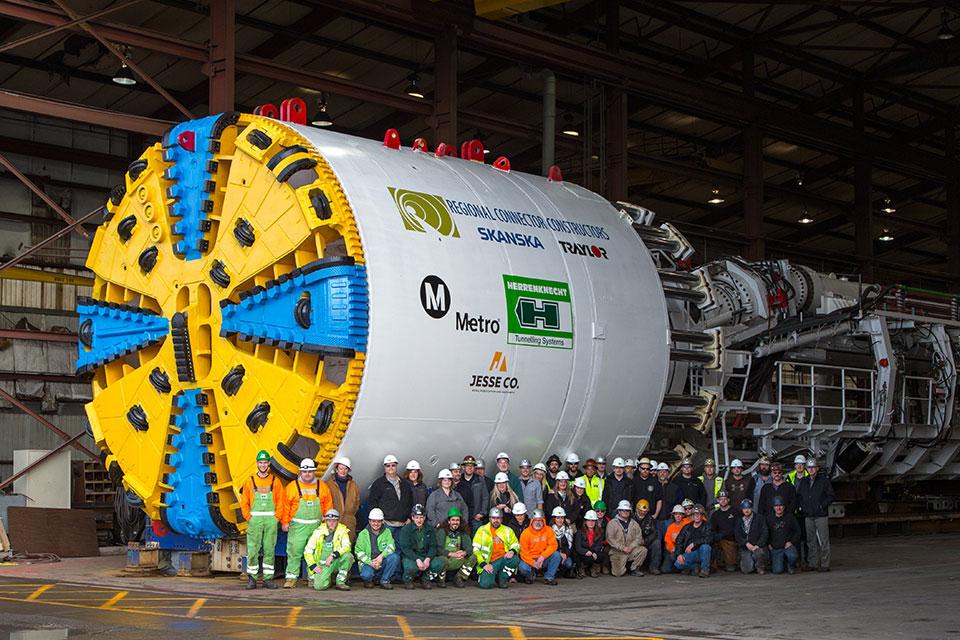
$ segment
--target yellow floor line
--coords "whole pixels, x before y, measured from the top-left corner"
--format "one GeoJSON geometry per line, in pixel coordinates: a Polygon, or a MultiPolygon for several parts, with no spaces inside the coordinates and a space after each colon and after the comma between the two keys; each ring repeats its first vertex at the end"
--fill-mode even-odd
{"type": "Polygon", "coordinates": [[[519,626],[509,626],[508,628],[510,635],[513,640],[526,640],[526,637],[522,630],[519,626]]]}
{"type": "Polygon", "coordinates": [[[107,609],[111,607],[117,603],[125,597],[129,593],[126,591],[120,591],[115,595],[100,606],[101,609],[107,609]]]}
{"type": "Polygon", "coordinates": [[[302,610],[302,607],[292,607],[289,612],[287,616],[286,623],[285,627],[294,627],[297,623],[299,615],[302,610]]]}
{"type": "Polygon", "coordinates": [[[405,616],[396,616],[396,621],[403,635],[404,640],[415,640],[416,638],[405,616]]]}
{"type": "Polygon", "coordinates": [[[56,585],[52,584],[48,584],[38,588],[29,595],[26,599],[26,601],[31,602],[37,600],[37,598],[45,592],[51,589],[56,585]]]}
{"type": "Polygon", "coordinates": [[[203,606],[207,599],[205,598],[197,598],[186,614],[186,618],[194,618],[203,606]]]}

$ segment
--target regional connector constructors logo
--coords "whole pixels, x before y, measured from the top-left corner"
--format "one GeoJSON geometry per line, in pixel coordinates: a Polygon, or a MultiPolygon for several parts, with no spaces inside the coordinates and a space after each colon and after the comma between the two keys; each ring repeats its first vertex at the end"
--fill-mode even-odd
{"type": "Polygon", "coordinates": [[[427,227],[433,229],[442,236],[460,238],[460,234],[452,216],[443,199],[439,196],[426,193],[387,187],[400,213],[405,228],[410,231],[425,233],[427,227]]]}
{"type": "Polygon", "coordinates": [[[574,335],[572,305],[568,283],[507,275],[503,275],[507,311],[508,329],[507,344],[553,348],[572,349],[574,335]]]}

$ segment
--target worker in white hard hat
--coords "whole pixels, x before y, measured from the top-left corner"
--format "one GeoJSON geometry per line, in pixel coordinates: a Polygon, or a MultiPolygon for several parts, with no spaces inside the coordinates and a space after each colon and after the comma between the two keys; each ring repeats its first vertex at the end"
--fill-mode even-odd
{"type": "Polygon", "coordinates": [[[510,487],[517,496],[522,495],[522,488],[517,475],[513,473],[510,467],[511,461],[508,453],[502,451],[497,454],[496,463],[497,472],[507,474],[510,487]]]}
{"type": "Polygon", "coordinates": [[[576,566],[576,574],[579,579],[589,575],[593,577],[599,577],[602,569],[608,560],[608,556],[605,538],[605,528],[600,524],[597,513],[593,510],[588,510],[584,517],[583,527],[577,530],[574,536],[574,554],[576,566]]]}
{"type": "Polygon", "coordinates": [[[284,491],[280,480],[270,469],[271,459],[267,450],[260,450],[256,457],[257,471],[244,484],[240,501],[242,514],[247,523],[246,541],[247,557],[247,589],[257,589],[257,577],[262,565],[264,586],[269,589],[277,588],[274,578],[275,549],[277,540],[279,523],[278,516],[282,508],[284,491]],[[261,566],[260,560],[261,551],[264,559],[261,566]]]}
{"type": "MultiPolygon", "coordinates": [[[[282,529],[287,532],[287,563],[284,588],[293,588],[300,574],[304,550],[313,531],[318,528],[322,515],[333,508],[333,499],[327,486],[316,477],[316,463],[311,458],[304,458],[301,462],[299,476],[287,485],[284,495],[284,509],[280,520],[282,529]]],[[[312,577],[313,573],[308,566],[308,577],[312,577]]]]}
{"type": "Polygon", "coordinates": [[[461,466],[459,462],[451,462],[447,469],[451,472],[454,488],[456,488],[460,481],[462,476],[462,470],[461,466]]]}
{"type": "Polygon", "coordinates": [[[621,457],[615,457],[612,463],[613,472],[605,479],[603,492],[601,498],[606,504],[616,505],[621,500],[626,500],[633,503],[634,487],[634,481],[627,477],[625,471],[624,459],[621,457]]]}
{"type": "Polygon", "coordinates": [[[572,491],[569,486],[569,475],[564,471],[559,471],[555,479],[553,491],[549,494],[545,500],[544,510],[548,514],[552,512],[556,507],[565,507],[572,495],[572,491]]]}
{"type": "Polygon", "coordinates": [[[514,505],[521,501],[519,497],[510,486],[508,474],[502,471],[497,473],[494,479],[494,488],[490,495],[490,508],[495,508],[501,510],[501,519],[508,520],[512,515],[512,510],[514,505]]]}
{"type": "Polygon", "coordinates": [[[351,466],[350,458],[342,456],[333,461],[333,472],[325,482],[332,496],[334,508],[341,514],[340,521],[350,532],[351,544],[356,540],[357,532],[357,520],[356,515],[360,505],[360,494],[359,487],[350,474],[351,466]]]}
{"type": "Polygon", "coordinates": [[[518,495],[529,513],[536,509],[542,509],[544,500],[543,495],[542,484],[531,474],[531,462],[527,459],[521,459],[519,466],[520,475],[519,482],[521,486],[521,491],[518,495]]]}
{"type": "Polygon", "coordinates": [[[607,461],[605,457],[601,455],[594,458],[597,466],[597,475],[602,479],[606,480],[608,476],[607,466],[607,461]]]}
{"type": "Polygon", "coordinates": [[[682,529],[689,521],[686,516],[683,506],[678,504],[673,507],[670,511],[672,519],[667,527],[663,537],[663,546],[664,550],[661,568],[663,573],[668,573],[672,571],[676,557],[678,552],[676,548],[676,539],[682,529]]]}
{"type": "MultiPolygon", "coordinates": [[[[691,500],[693,504],[706,504],[706,491],[703,484],[697,477],[693,475],[693,464],[691,458],[684,458],[681,462],[681,473],[674,478],[673,483],[677,488],[676,500],[681,501],[685,499],[691,500]]],[[[668,506],[673,506],[668,501],[668,506]]]]}
{"type": "Polygon", "coordinates": [[[643,499],[647,500],[651,516],[655,520],[659,520],[663,509],[663,486],[658,480],[652,461],[642,456],[638,461],[638,469],[633,479],[631,496],[631,500],[634,504],[639,500],[643,499]]]}
{"type": "Polygon", "coordinates": [[[540,483],[541,489],[541,495],[544,501],[545,501],[551,490],[550,486],[547,481],[547,466],[543,463],[538,463],[533,466],[533,477],[540,483]]]}
{"type": "Polygon", "coordinates": [[[512,529],[519,539],[524,529],[526,529],[530,523],[528,519],[528,510],[524,502],[517,502],[512,509],[512,519],[507,525],[512,529]]]}
{"type": "Polygon", "coordinates": [[[477,561],[478,583],[480,588],[489,589],[495,585],[500,588],[506,589],[520,562],[520,544],[513,530],[503,524],[503,512],[497,508],[491,508],[488,513],[489,522],[481,527],[474,536],[472,546],[477,561]]]}
{"type": "Polygon", "coordinates": [[[322,591],[328,589],[333,579],[337,590],[350,591],[347,581],[354,559],[352,553],[348,530],[340,521],[340,514],[336,509],[330,508],[325,512],[324,523],[313,531],[304,550],[304,558],[313,577],[313,588],[322,591]]]}
{"type": "Polygon", "coordinates": [[[438,475],[437,487],[429,494],[426,504],[427,521],[428,527],[435,529],[440,527],[447,520],[447,514],[452,508],[456,508],[460,514],[469,514],[468,508],[462,495],[455,490],[453,485],[454,481],[452,473],[449,469],[441,469],[438,475]]]}
{"type": "Polygon", "coordinates": [[[624,460],[625,464],[625,472],[631,480],[635,477],[637,462],[632,458],[628,458],[624,460]]]}
{"type": "Polygon", "coordinates": [[[717,507],[710,516],[710,523],[714,541],[713,559],[717,567],[729,572],[734,571],[738,562],[737,558],[738,548],[735,537],[735,525],[739,517],[739,512],[731,506],[729,496],[722,489],[718,495],[717,507]]]}
{"type": "MultiPolygon", "coordinates": [[[[486,470],[485,462],[483,458],[477,458],[476,460],[475,473],[479,476],[486,486],[488,495],[493,489],[493,475],[495,475],[495,470],[492,475],[487,475],[486,470]]],[[[484,516],[486,517],[486,512],[484,512],[484,516]]]]}
{"type": "Polygon", "coordinates": [[[799,454],[793,459],[793,469],[788,473],[786,475],[787,480],[796,487],[798,480],[801,479],[807,475],[805,466],[807,461],[805,455],[799,454]]]}
{"type": "Polygon", "coordinates": [[[633,505],[623,499],[617,506],[617,515],[606,526],[606,542],[608,547],[611,566],[611,575],[618,577],[625,575],[628,571],[631,576],[643,576],[641,568],[648,552],[643,543],[643,536],[640,526],[633,516],[633,505]]]}
{"type": "Polygon", "coordinates": [[[831,555],[828,520],[830,506],[834,500],[834,491],[828,476],[819,470],[819,462],[811,456],[806,463],[807,476],[799,481],[797,489],[797,499],[804,522],[807,544],[807,562],[810,570],[829,571],[831,555]]]}
{"type": "Polygon", "coordinates": [[[580,467],[580,458],[576,453],[570,452],[565,459],[565,470],[571,480],[574,480],[581,475],[580,467]]]}
{"type": "Polygon", "coordinates": [[[675,541],[676,549],[676,559],[673,567],[687,575],[695,574],[702,578],[709,578],[711,565],[713,536],[710,526],[705,519],[705,510],[703,505],[697,504],[693,509],[690,522],[682,528],[675,541]]]}
{"type": "Polygon", "coordinates": [[[744,466],[742,462],[738,459],[734,459],[730,465],[730,473],[724,482],[724,489],[728,495],[732,505],[738,505],[745,499],[753,500],[753,496],[755,484],[754,479],[750,476],[743,474],[744,466]]]}
{"type": "Polygon", "coordinates": [[[445,565],[444,557],[438,552],[436,530],[426,525],[426,508],[422,505],[416,504],[411,511],[411,521],[403,527],[400,533],[398,545],[401,553],[402,563],[402,578],[406,589],[413,589],[415,580],[419,577],[423,588],[428,590],[432,588],[432,581],[443,572],[445,565]]]}
{"type": "Polygon", "coordinates": [[[582,525],[582,519],[584,514],[594,506],[586,492],[587,483],[585,474],[573,479],[572,485],[573,489],[564,507],[566,513],[567,523],[576,528],[582,525]]]}
{"type": "Polygon", "coordinates": [[[558,506],[553,509],[551,513],[551,526],[557,542],[557,549],[560,555],[560,570],[564,571],[566,577],[571,578],[575,576],[575,568],[573,554],[573,539],[574,531],[569,522],[569,514],[563,508],[558,506]]]}
{"type": "Polygon", "coordinates": [[[431,489],[425,482],[424,474],[420,464],[417,460],[412,460],[407,463],[402,476],[409,486],[411,491],[411,500],[414,505],[418,504],[425,505],[431,489]]]}
{"type": "MultiPolygon", "coordinates": [[[[754,485],[754,491],[752,497],[755,507],[759,509],[760,503],[760,493],[765,485],[772,482],[772,459],[768,456],[764,455],[758,460],[757,470],[753,473],[754,485]]],[[[766,515],[761,513],[762,517],[766,515]]]]}
{"type": "Polygon", "coordinates": [[[520,536],[520,554],[521,560],[518,567],[519,573],[527,584],[532,584],[535,580],[537,573],[542,571],[544,578],[544,583],[548,585],[557,585],[556,574],[562,562],[562,557],[558,550],[557,539],[551,528],[546,526],[543,510],[538,509],[533,512],[530,526],[523,531],[520,536]]]}
{"type": "Polygon", "coordinates": [[[359,574],[365,588],[372,588],[377,580],[382,588],[388,590],[392,589],[391,580],[396,574],[400,566],[401,559],[393,537],[384,525],[384,513],[378,508],[373,508],[368,515],[368,525],[358,534],[354,549],[359,574]]]}
{"type": "Polygon", "coordinates": [[[384,474],[373,482],[370,487],[367,503],[371,509],[378,508],[383,512],[386,525],[397,543],[400,530],[409,520],[409,515],[413,507],[411,486],[398,474],[399,461],[394,455],[390,454],[383,459],[384,474]]]}

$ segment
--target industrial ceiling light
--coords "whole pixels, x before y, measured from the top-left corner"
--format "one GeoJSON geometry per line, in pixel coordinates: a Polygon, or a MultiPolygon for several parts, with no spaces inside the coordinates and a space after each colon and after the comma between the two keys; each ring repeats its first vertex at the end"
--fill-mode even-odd
{"type": "Polygon", "coordinates": [[[892,207],[891,199],[887,196],[883,201],[884,207],[880,210],[884,213],[888,214],[892,214],[896,212],[896,208],[892,207]]]}
{"type": "Polygon", "coordinates": [[[113,76],[112,81],[118,85],[127,86],[132,86],[138,83],[129,68],[125,62],[122,62],[119,68],[113,76]]]}
{"type": "Polygon", "coordinates": [[[888,229],[883,229],[883,233],[879,236],[878,240],[884,242],[889,242],[894,240],[894,236],[890,233],[888,229]]]}
{"type": "Polygon", "coordinates": [[[574,124],[573,117],[570,113],[566,113],[563,118],[563,125],[562,134],[572,137],[579,137],[580,133],[574,124]]]}
{"type": "Polygon", "coordinates": [[[405,90],[406,94],[414,98],[423,99],[425,96],[418,83],[419,79],[417,72],[413,72],[407,78],[409,82],[405,90]]]}
{"type": "Polygon", "coordinates": [[[802,172],[798,172],[796,176],[796,185],[799,187],[803,187],[804,183],[804,177],[802,172]]]}
{"type": "Polygon", "coordinates": [[[802,217],[798,219],[798,223],[806,225],[806,224],[810,224],[814,222],[814,220],[807,215],[803,215],[802,217]]]}
{"type": "Polygon", "coordinates": [[[938,40],[945,41],[953,39],[955,34],[948,24],[950,17],[946,8],[944,8],[941,15],[941,26],[937,35],[938,40]]]}
{"type": "Polygon", "coordinates": [[[323,92],[318,100],[318,111],[311,121],[311,125],[319,127],[327,127],[332,126],[333,122],[327,111],[327,94],[323,92]]]}
{"type": "Polygon", "coordinates": [[[716,205],[723,204],[726,200],[719,195],[719,188],[712,188],[712,197],[707,201],[709,204],[716,205]]]}

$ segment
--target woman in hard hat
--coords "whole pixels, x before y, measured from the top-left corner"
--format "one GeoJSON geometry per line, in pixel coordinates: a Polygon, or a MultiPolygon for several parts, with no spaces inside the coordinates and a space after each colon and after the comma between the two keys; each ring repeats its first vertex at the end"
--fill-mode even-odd
{"type": "Polygon", "coordinates": [[[347,528],[339,522],[340,515],[338,511],[332,508],[327,510],[324,516],[324,524],[316,528],[310,537],[304,550],[304,558],[313,577],[313,588],[321,591],[329,588],[331,580],[335,580],[337,590],[349,591],[350,587],[347,583],[350,569],[354,562],[347,528]]]}
{"type": "Polygon", "coordinates": [[[454,489],[454,482],[452,472],[448,469],[441,469],[438,478],[438,487],[431,492],[426,502],[427,521],[430,528],[439,528],[447,518],[448,512],[452,509],[457,509],[460,514],[469,514],[468,509],[465,501],[461,494],[454,489]]]}
{"type": "Polygon", "coordinates": [[[566,577],[570,578],[574,577],[573,540],[573,529],[568,523],[568,516],[563,507],[558,506],[551,511],[552,528],[557,541],[557,549],[561,557],[560,569],[564,571],[566,577]]]}
{"type": "Polygon", "coordinates": [[[575,528],[579,528],[582,524],[583,517],[586,512],[592,508],[592,504],[589,497],[586,492],[587,482],[585,476],[580,476],[573,480],[573,490],[564,508],[566,513],[567,522],[575,528]]]}
{"type": "Polygon", "coordinates": [[[507,525],[512,529],[519,539],[524,529],[526,529],[529,524],[527,517],[528,512],[527,507],[524,502],[517,502],[513,507],[512,512],[513,518],[507,525]]]}
{"type": "Polygon", "coordinates": [[[588,510],[584,516],[584,526],[577,531],[574,537],[574,553],[576,565],[576,574],[579,579],[588,574],[592,577],[599,577],[603,566],[608,561],[604,530],[598,526],[599,518],[594,510],[588,510]]]}
{"type": "Polygon", "coordinates": [[[341,522],[350,532],[351,543],[356,540],[357,532],[357,523],[356,514],[360,505],[360,494],[359,487],[350,474],[351,468],[351,462],[348,457],[343,456],[334,460],[333,467],[334,472],[325,482],[330,492],[334,507],[341,515],[341,522]]]}
{"type": "Polygon", "coordinates": [[[503,472],[498,472],[494,479],[494,488],[490,495],[490,507],[498,509],[502,514],[503,519],[506,520],[512,517],[512,509],[515,504],[520,501],[518,496],[509,485],[509,477],[507,473],[503,472]]]}
{"type": "Polygon", "coordinates": [[[477,563],[477,559],[473,552],[472,538],[463,513],[459,508],[454,506],[447,511],[446,516],[436,533],[437,545],[437,554],[444,560],[444,566],[438,578],[437,587],[446,588],[446,579],[449,573],[453,573],[454,587],[463,588],[471,575],[477,563]]]}
{"type": "Polygon", "coordinates": [[[257,575],[262,567],[264,585],[269,589],[278,588],[274,581],[274,558],[277,539],[279,510],[283,504],[283,487],[278,477],[270,471],[270,454],[262,449],[256,456],[257,472],[246,481],[243,487],[240,500],[243,517],[248,523],[246,536],[248,589],[255,589],[257,585],[257,575]],[[260,560],[261,551],[263,556],[262,566],[260,560]]]}
{"type": "Polygon", "coordinates": [[[420,504],[426,506],[430,490],[424,482],[422,469],[420,463],[416,460],[412,460],[407,463],[404,478],[410,487],[412,496],[412,505],[420,504]]]}

